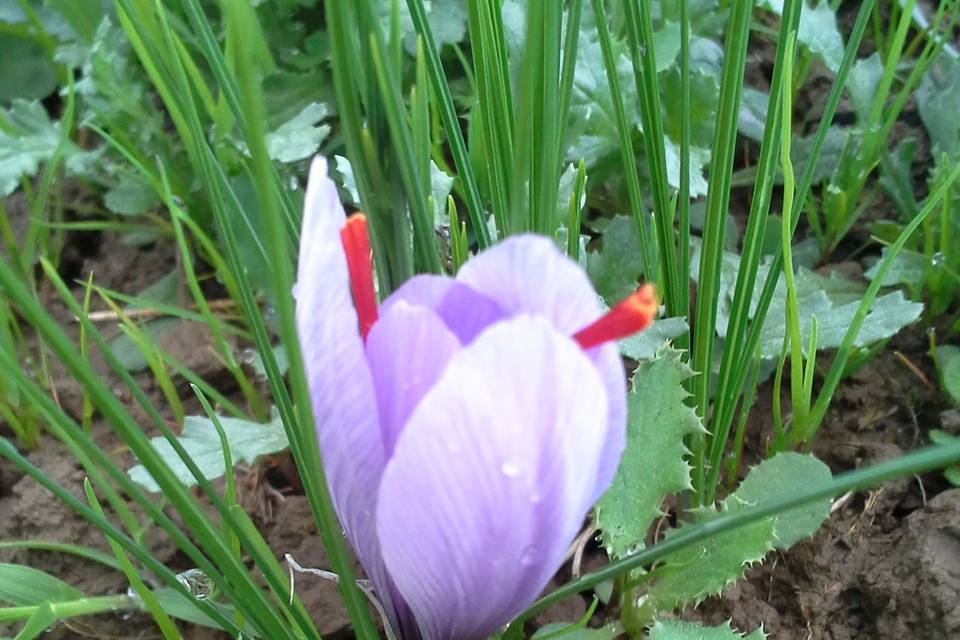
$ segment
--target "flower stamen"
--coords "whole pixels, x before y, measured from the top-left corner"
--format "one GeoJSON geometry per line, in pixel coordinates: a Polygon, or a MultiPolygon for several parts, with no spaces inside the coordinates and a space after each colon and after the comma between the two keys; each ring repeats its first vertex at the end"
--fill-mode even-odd
{"type": "Polygon", "coordinates": [[[624,338],[648,328],[658,314],[659,309],[653,285],[645,284],[634,293],[617,304],[607,313],[593,323],[577,332],[573,337],[583,349],[589,349],[608,342],[624,338]]]}
{"type": "Polygon", "coordinates": [[[371,328],[378,318],[377,300],[374,288],[372,255],[367,228],[366,218],[364,214],[358,213],[349,217],[340,232],[341,242],[346,256],[351,292],[358,319],[360,333],[365,341],[371,328]]]}

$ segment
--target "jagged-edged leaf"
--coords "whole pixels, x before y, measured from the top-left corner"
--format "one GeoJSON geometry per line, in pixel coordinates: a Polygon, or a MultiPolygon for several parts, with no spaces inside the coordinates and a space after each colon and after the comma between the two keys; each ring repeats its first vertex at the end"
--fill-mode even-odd
{"type": "Polygon", "coordinates": [[[648,329],[620,341],[620,350],[623,355],[636,360],[649,360],[654,358],[658,352],[671,341],[688,332],[689,328],[686,319],[681,317],[658,319],[648,329]]]}
{"type": "Polygon", "coordinates": [[[748,635],[744,635],[732,629],[729,622],[717,627],[706,627],[699,623],[673,620],[665,621],[657,620],[648,635],[649,640],[764,640],[766,636],[761,627],[748,635]]]}
{"type": "Polygon", "coordinates": [[[612,557],[622,557],[641,547],[651,524],[660,513],[660,503],[665,495],[679,492],[690,487],[690,469],[684,457],[688,453],[683,443],[684,437],[703,429],[692,408],[684,403],[688,395],[682,384],[693,372],[680,360],[681,351],[663,348],[654,360],[641,363],[632,379],[632,388],[628,397],[628,441],[613,484],[600,500],[596,510],[596,523],[602,533],[604,546],[612,557]]]}
{"type": "MultiPolygon", "coordinates": [[[[766,519],[713,536],[700,543],[688,546],[667,557],[662,565],[655,569],[655,580],[647,593],[657,610],[666,612],[681,608],[688,603],[697,604],[706,598],[719,593],[729,584],[741,578],[748,567],[764,558],[766,554],[774,548],[775,532],[775,519],[766,519]]],[[[701,517],[700,522],[708,521],[719,514],[715,513],[701,517]]],[[[668,533],[668,537],[682,529],[676,529],[668,533]]]]}
{"type": "Polygon", "coordinates": [[[939,345],[936,351],[939,367],[939,372],[941,384],[954,403],[960,405],[960,347],[952,345],[939,345]]]}
{"type": "MultiPolygon", "coordinates": [[[[844,52],[844,46],[843,39],[838,29],[836,17],[827,0],[821,0],[813,7],[806,4],[801,13],[799,28],[797,34],[797,40],[813,53],[819,56],[827,67],[835,73],[839,68],[844,52]]],[[[783,8],[784,0],[758,0],[757,4],[781,16],[783,8]]]]}
{"type": "Polygon", "coordinates": [[[637,226],[633,219],[623,215],[615,215],[601,234],[602,246],[600,250],[588,254],[587,269],[597,291],[607,304],[612,305],[635,291],[643,269],[637,226]]]}
{"type": "MultiPolygon", "coordinates": [[[[653,571],[654,581],[648,594],[659,611],[670,611],[691,603],[698,603],[707,597],[720,593],[727,585],[743,576],[745,570],[775,548],[785,549],[798,540],[812,535],[829,515],[830,501],[826,500],[802,507],[720,534],[674,553],[653,571]]],[[[811,455],[785,453],[764,461],[753,468],[737,490],[723,501],[720,511],[701,514],[699,520],[705,522],[715,518],[721,513],[743,509],[769,498],[787,493],[805,485],[829,479],[830,473],[826,466],[811,455]]]]}
{"type": "MultiPolygon", "coordinates": [[[[733,511],[754,505],[768,498],[789,493],[802,486],[828,481],[832,476],[829,467],[811,454],[785,452],[768,459],[753,467],[734,493],[725,502],[726,509],[733,511]]],[[[785,550],[801,539],[811,537],[829,516],[831,500],[827,498],[820,501],[779,514],[776,518],[774,546],[785,550]]]]}
{"type": "Polygon", "coordinates": [[[48,602],[59,602],[77,600],[84,598],[84,593],[63,581],[47,573],[27,566],[5,563],[0,563],[0,602],[4,602],[14,606],[33,606],[48,602]]]}
{"type": "MultiPolygon", "coordinates": [[[[279,452],[288,448],[289,443],[278,413],[274,411],[271,421],[263,424],[229,417],[219,417],[226,436],[233,462],[252,464],[261,456],[279,452]]],[[[183,430],[178,440],[206,478],[211,480],[223,476],[226,472],[224,454],[219,435],[211,420],[205,416],[187,416],[184,422],[183,430]]],[[[150,440],[157,453],[185,485],[192,486],[197,484],[193,476],[165,438],[157,437],[150,440]]],[[[149,491],[159,491],[159,487],[143,465],[137,465],[128,472],[132,479],[149,491]]]]}
{"type": "Polygon", "coordinates": [[[0,197],[4,197],[12,193],[17,187],[21,178],[34,175],[38,170],[41,163],[47,161],[53,154],[57,146],[60,135],[59,125],[50,120],[43,106],[37,101],[14,100],[9,109],[0,109],[0,121],[6,121],[7,125],[0,129],[0,197]]]}
{"type": "Polygon", "coordinates": [[[271,158],[280,162],[289,163],[304,159],[313,155],[330,132],[330,126],[318,124],[330,114],[326,105],[314,102],[308,105],[295,116],[267,135],[266,140],[268,153],[271,158]]]}

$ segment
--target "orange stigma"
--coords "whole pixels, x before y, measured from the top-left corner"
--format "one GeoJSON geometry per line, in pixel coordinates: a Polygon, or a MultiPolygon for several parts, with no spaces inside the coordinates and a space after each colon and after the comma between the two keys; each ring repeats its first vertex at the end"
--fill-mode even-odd
{"type": "Polygon", "coordinates": [[[659,308],[653,285],[645,284],[634,293],[617,304],[610,311],[593,323],[577,332],[573,337],[583,349],[589,349],[608,342],[624,338],[648,328],[658,314],[659,308]]]}
{"type": "Polygon", "coordinates": [[[358,319],[360,333],[365,341],[371,328],[378,318],[378,311],[373,279],[372,253],[368,234],[365,214],[358,213],[349,217],[340,232],[341,242],[346,256],[351,292],[358,319]]]}

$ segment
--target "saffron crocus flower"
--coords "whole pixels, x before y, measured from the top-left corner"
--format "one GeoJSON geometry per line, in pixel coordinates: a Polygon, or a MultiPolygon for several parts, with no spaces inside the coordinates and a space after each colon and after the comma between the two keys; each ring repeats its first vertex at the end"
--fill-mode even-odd
{"type": "Polygon", "coordinates": [[[373,584],[395,631],[402,637],[435,640],[482,640],[511,620],[538,596],[559,567],[587,512],[612,481],[626,438],[626,382],[615,340],[649,326],[658,308],[651,288],[646,286],[605,314],[583,269],[560,253],[549,239],[529,235],[509,238],[469,260],[455,277],[416,275],[378,305],[373,285],[372,258],[363,216],[346,217],[322,157],[313,161],[306,195],[296,293],[298,328],[327,479],[342,527],[373,584]]]}

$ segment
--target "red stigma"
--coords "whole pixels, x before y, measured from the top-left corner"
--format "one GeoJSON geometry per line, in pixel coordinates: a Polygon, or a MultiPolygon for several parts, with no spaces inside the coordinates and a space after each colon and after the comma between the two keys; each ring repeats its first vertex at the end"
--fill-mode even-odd
{"type": "Polygon", "coordinates": [[[366,216],[359,212],[349,217],[340,232],[341,242],[346,256],[351,292],[358,318],[360,333],[365,341],[371,328],[378,318],[378,312],[373,280],[372,254],[367,229],[366,216]]]}
{"type": "Polygon", "coordinates": [[[634,293],[617,304],[606,314],[593,323],[577,332],[573,337],[583,349],[589,349],[611,341],[618,340],[644,330],[651,325],[659,310],[654,288],[651,284],[645,284],[634,293]]]}

